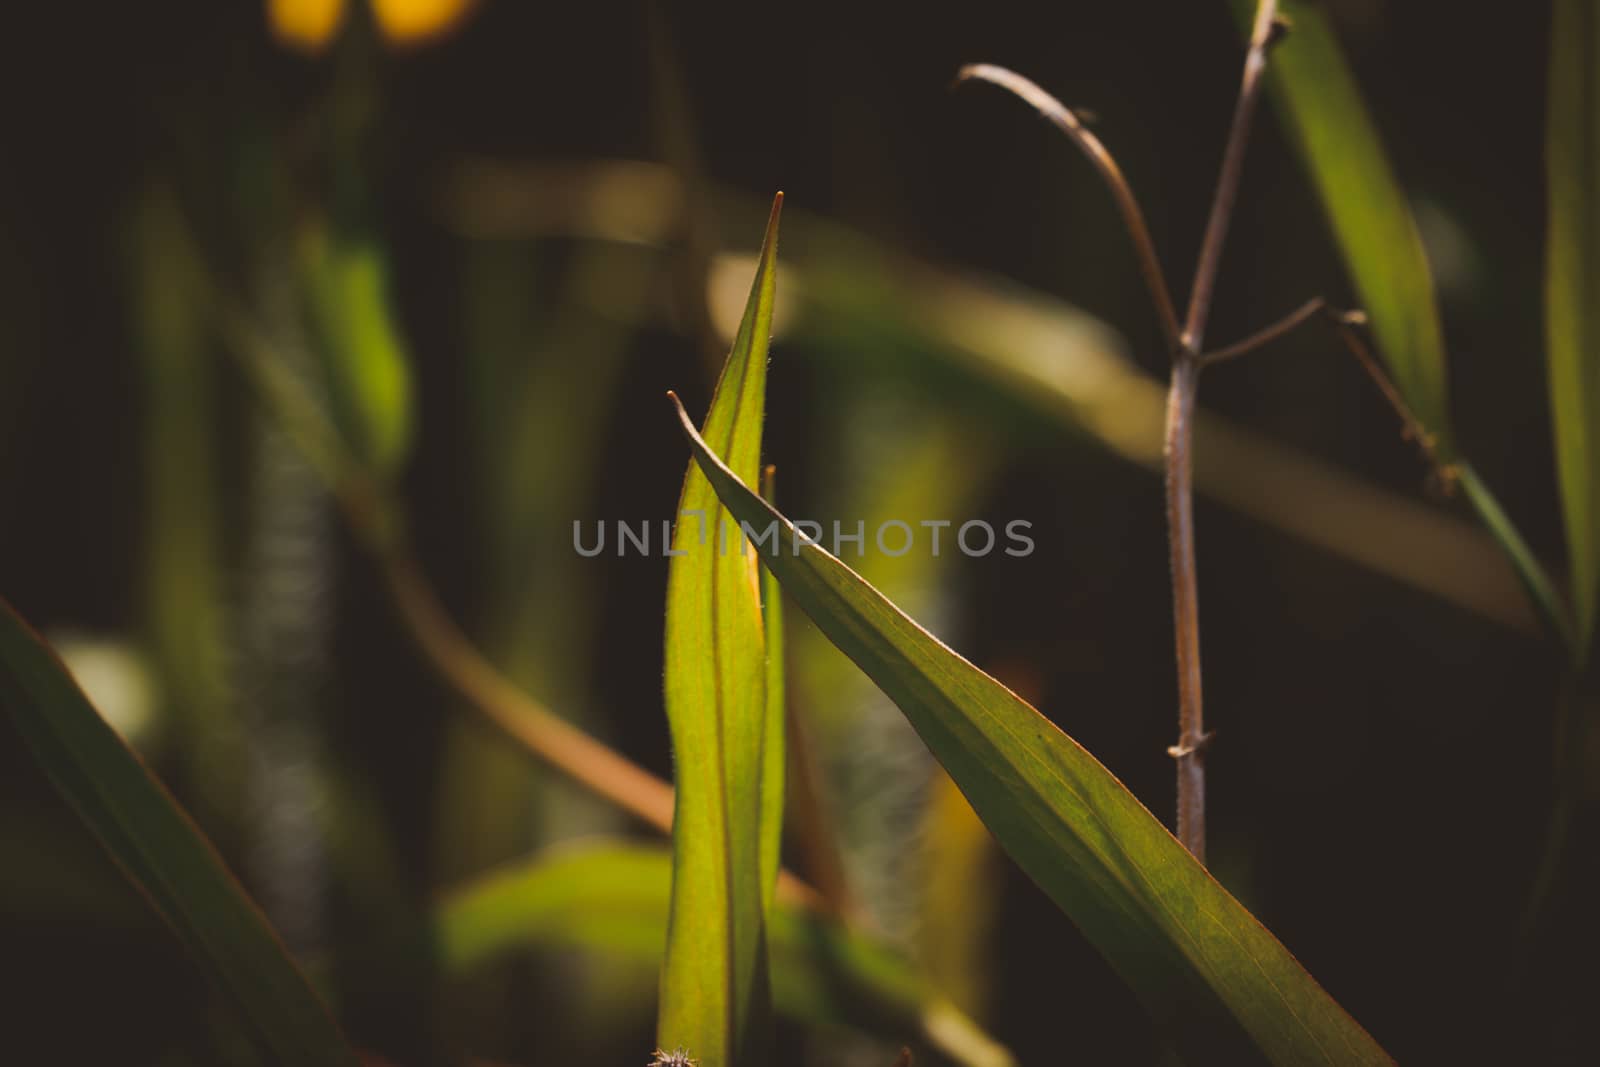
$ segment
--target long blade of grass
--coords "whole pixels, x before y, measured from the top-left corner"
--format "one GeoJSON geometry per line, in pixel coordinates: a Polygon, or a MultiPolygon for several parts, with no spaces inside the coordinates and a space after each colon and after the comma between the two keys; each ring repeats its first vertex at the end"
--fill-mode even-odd
{"type": "Polygon", "coordinates": [[[800,608],[895,701],[1013,859],[1048,893],[1139,994],[1163,1031],[1200,1062],[1388,1063],[1389,1057],[1298,963],[1099,762],[1029,705],[934,638],[835,558],[800,536],[791,524],[747,489],[699,436],[679,404],[679,418],[700,465],[729,511],[756,530],[778,526],[777,551],[762,550],[762,558],[800,608]]]}
{"type": "MultiPolygon", "coordinates": [[[[767,660],[756,563],[700,470],[691,462],[680,497],[668,586],[665,652],[665,695],[676,768],[672,904],[662,981],[658,1036],[661,1048],[687,1048],[703,1067],[760,1064],[769,998],[763,927],[763,901],[770,899],[776,849],[769,844],[781,814],[763,782],[769,753],[782,750],[782,733],[768,737],[767,660]]],[[[776,283],[776,244],[781,195],[774,202],[760,261],[743,318],[714,395],[704,430],[745,479],[754,482],[758,476],[768,348],[776,283]]]]}
{"type": "MultiPolygon", "coordinates": [[[[1324,9],[1301,0],[1287,0],[1280,7],[1291,28],[1286,40],[1276,46],[1268,81],[1320,197],[1383,360],[1401,399],[1427,436],[1427,451],[1443,464],[1459,463],[1449,420],[1447,359],[1432,273],[1411,209],[1324,9]]],[[[1488,488],[1470,467],[1460,462],[1459,471],[1468,501],[1502,550],[1552,634],[1571,644],[1570,621],[1546,572],[1488,488]]],[[[1247,0],[1233,0],[1234,14],[1248,27],[1252,4],[1247,0]]]]}
{"type": "Polygon", "coordinates": [[[228,682],[224,529],[216,370],[207,313],[189,287],[180,220],[171,199],[148,189],[138,202],[129,227],[131,298],[143,371],[145,525],[143,535],[145,637],[158,673],[164,708],[181,724],[182,773],[191,810],[212,832],[241,823],[243,754],[227,698],[228,682]]]}
{"type": "Polygon", "coordinates": [[[1590,0],[1555,0],[1549,72],[1546,155],[1548,210],[1545,293],[1548,373],[1557,462],[1570,561],[1579,654],[1588,652],[1595,631],[1597,597],[1600,593],[1600,9],[1590,0]]]}
{"type": "Polygon", "coordinates": [[[94,710],[47,647],[5,603],[0,600],[0,702],[46,775],[150,904],[172,928],[211,981],[232,998],[277,1063],[353,1066],[357,1061],[335,1023],[257,907],[234,880],[203,835],[138,758],[94,710]]]}
{"type": "MultiPolygon", "coordinates": [[[[1324,11],[1319,6],[1288,0],[1279,6],[1291,29],[1286,39],[1275,47],[1267,78],[1324,206],[1332,233],[1342,253],[1384,359],[1402,397],[1448,459],[1451,454],[1446,356],[1430,266],[1408,203],[1392,169],[1376,129],[1324,11]]],[[[1234,14],[1247,29],[1254,5],[1247,0],[1233,0],[1234,14]]]]}
{"type": "MultiPolygon", "coordinates": [[[[447,895],[436,915],[436,931],[441,965],[446,976],[461,976],[492,960],[530,945],[581,948],[656,967],[662,959],[662,932],[668,920],[672,862],[666,849],[598,841],[569,847],[531,861],[502,868],[447,895]]],[[[779,897],[769,917],[768,929],[775,1009],[785,1017],[807,1024],[850,1027],[894,1042],[913,1034],[963,1067],[1009,1067],[1015,1062],[1008,1052],[933,990],[907,960],[883,943],[779,897]]]]}

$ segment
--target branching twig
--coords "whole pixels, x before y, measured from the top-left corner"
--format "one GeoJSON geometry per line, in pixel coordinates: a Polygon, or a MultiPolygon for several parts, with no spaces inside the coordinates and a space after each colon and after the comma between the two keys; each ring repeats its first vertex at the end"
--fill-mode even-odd
{"type": "Polygon", "coordinates": [[[1149,232],[1135,196],[1114,159],[1074,112],[1030,80],[1004,68],[987,64],[969,65],[959,72],[958,81],[979,80],[1002,86],[1025,101],[1067,135],[1093,163],[1112,192],[1137,253],[1140,269],[1153,296],[1172,357],[1164,449],[1180,726],[1178,743],[1167,750],[1178,763],[1178,838],[1203,863],[1205,844],[1205,782],[1203,754],[1211,735],[1204,729],[1192,498],[1192,454],[1193,420],[1199,373],[1204,366],[1251,350],[1288,332],[1325,307],[1315,300],[1284,320],[1237,345],[1203,357],[1200,349],[1239,187],[1251,123],[1258,106],[1267,51],[1287,27],[1278,19],[1276,0],[1261,0],[1257,7],[1241,85],[1228,134],[1219,177],[1193,279],[1186,316],[1181,327],[1149,232]]]}
{"type": "Polygon", "coordinates": [[[1204,367],[1236,358],[1254,351],[1288,334],[1321,312],[1330,310],[1324,298],[1318,297],[1307,302],[1277,322],[1262,329],[1239,342],[1200,355],[1200,363],[1204,367]]]}
{"type": "Polygon", "coordinates": [[[1199,352],[1210,309],[1223,248],[1231,225],[1251,125],[1259,100],[1268,47],[1282,35],[1284,25],[1277,20],[1276,0],[1262,0],[1258,3],[1240,89],[1225,148],[1218,181],[1194,276],[1183,332],[1184,347],[1192,352],[1199,352]]]}
{"type": "Polygon", "coordinates": [[[1275,0],[1263,0],[1258,4],[1240,90],[1229,131],[1218,182],[1194,276],[1181,342],[1173,362],[1165,435],[1166,489],[1179,703],[1179,740],[1167,751],[1176,759],[1178,803],[1177,836],[1196,858],[1205,862],[1205,786],[1204,751],[1211,737],[1204,727],[1197,586],[1192,507],[1192,444],[1195,397],[1202,360],[1199,354],[1226,238],[1231,225],[1251,122],[1257,107],[1268,48],[1279,33],[1275,0]]]}

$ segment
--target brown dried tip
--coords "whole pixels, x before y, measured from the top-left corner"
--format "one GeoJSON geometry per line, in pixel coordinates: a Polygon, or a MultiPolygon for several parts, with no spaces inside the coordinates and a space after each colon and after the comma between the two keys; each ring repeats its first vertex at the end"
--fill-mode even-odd
{"type": "Polygon", "coordinates": [[[903,1047],[893,1066],[894,1067],[911,1067],[913,1060],[911,1050],[903,1047]]]}

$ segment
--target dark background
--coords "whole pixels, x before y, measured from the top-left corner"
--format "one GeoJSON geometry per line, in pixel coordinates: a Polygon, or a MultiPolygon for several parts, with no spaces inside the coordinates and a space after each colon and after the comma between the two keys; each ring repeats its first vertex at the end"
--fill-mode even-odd
{"type": "MultiPolygon", "coordinates": [[[[657,24],[639,5],[485,3],[449,38],[378,58],[381,105],[369,172],[419,386],[420,436],[405,482],[422,556],[453,607],[469,619],[494,577],[475,553],[474,510],[461,470],[471,426],[456,368],[465,293],[460,242],[439,220],[433,197],[447,165],[466,155],[535,162],[661,156],[651,114],[650,36],[676,50],[705,171],[720,185],[831,217],[928,261],[998,274],[1073,303],[1115,326],[1147,369],[1160,373],[1160,339],[1110,200],[1069,146],[1018,104],[982,87],[950,91],[955,69],[977,59],[1007,64],[1098,116],[1097,128],[1138,191],[1179,297],[1200,241],[1242,54],[1224,3],[672,7],[657,24]]],[[[1297,543],[1202,499],[1197,506],[1208,711],[1219,737],[1210,760],[1214,864],[1225,881],[1401,1062],[1581,1062],[1580,1010],[1595,990],[1565,973],[1594,931],[1575,907],[1532,941],[1517,932],[1552,797],[1550,743],[1559,663],[1551,647],[1297,543]],[[1520,951],[1539,961],[1515,994],[1509,970],[1520,951]]],[[[224,152],[229,123],[289,133],[329,90],[331,60],[296,56],[271,41],[257,5],[34,5],[8,16],[0,111],[0,592],[37,624],[126,634],[141,621],[141,374],[131,338],[124,218],[142,181],[174,160],[224,152]]],[[[1443,240],[1457,243],[1440,275],[1458,439],[1544,560],[1563,559],[1547,419],[1540,319],[1544,9],[1354,0],[1329,6],[1436,260],[1443,240]]],[[[1159,481],[1082,438],[1000,416],[986,423],[1004,457],[982,500],[987,514],[1033,518],[1041,548],[1031,560],[958,567],[952,638],[981,665],[1024,665],[1037,703],[1160,814],[1172,809],[1170,611],[1159,481]]],[[[53,1062],[145,1062],[181,1042],[207,995],[176,949],[139,922],[80,919],[113,880],[7,736],[0,757],[14,838],[0,880],[19,885],[36,863],[59,915],[7,911],[0,939],[8,1031],[53,1043],[53,1062]]],[[[369,773],[400,855],[403,897],[420,907],[441,881],[427,829],[448,702],[407,649],[358,553],[334,532],[338,585],[330,603],[330,745],[369,773]]],[[[991,1027],[1026,1063],[1154,1061],[1149,1028],[1132,996],[1038,891],[1010,871],[995,934],[991,1027]]],[[[1204,405],[1386,487],[1422,496],[1427,470],[1373,389],[1331,340],[1311,332],[1206,379],[1204,405]]],[[[1297,160],[1269,107],[1258,124],[1209,334],[1239,337],[1314,294],[1349,303],[1348,284],[1297,160]]],[[[659,396],[674,387],[700,412],[709,390],[694,344],[655,326],[634,337],[605,413],[605,474],[593,515],[667,515],[687,456],[659,396]]],[[[608,564],[590,677],[608,740],[664,775],[671,769],[659,704],[661,559],[608,564]]],[[[357,913],[331,937],[345,947],[347,1015],[356,1038],[403,1063],[421,1060],[437,1039],[426,963],[390,968],[357,913]]],[[[830,478],[808,445],[830,388],[818,361],[776,345],[768,442],[802,515],[830,478]]],[[[532,1002],[501,1030],[506,1057],[530,1063],[584,1043],[532,1002]]]]}

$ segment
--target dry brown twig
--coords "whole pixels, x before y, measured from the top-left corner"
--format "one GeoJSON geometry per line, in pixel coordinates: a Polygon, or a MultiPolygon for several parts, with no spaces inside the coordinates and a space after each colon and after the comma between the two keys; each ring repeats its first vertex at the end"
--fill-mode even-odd
{"type": "Polygon", "coordinates": [[[1205,751],[1212,737],[1204,725],[1193,512],[1193,425],[1200,370],[1269,345],[1307,322],[1320,318],[1329,321],[1400,417],[1407,436],[1415,439],[1447,487],[1451,470],[1440,462],[1432,442],[1377,364],[1354,328],[1366,320],[1360,312],[1337,311],[1319,297],[1237,343],[1206,352],[1203,340],[1236,203],[1251,126],[1258,108],[1269,49],[1286,34],[1288,24],[1279,17],[1275,0],[1260,0],[1256,9],[1240,87],[1182,325],[1178,324],[1161,265],[1138,202],[1115,160],[1075,113],[1027,78],[998,66],[979,64],[962,68],[957,81],[982,81],[1002,87],[1025,101],[1065,134],[1090,159],[1112,193],[1129,234],[1172,355],[1164,442],[1166,494],[1179,707],[1179,739],[1167,752],[1177,761],[1177,837],[1203,863],[1205,856],[1205,751]]]}

